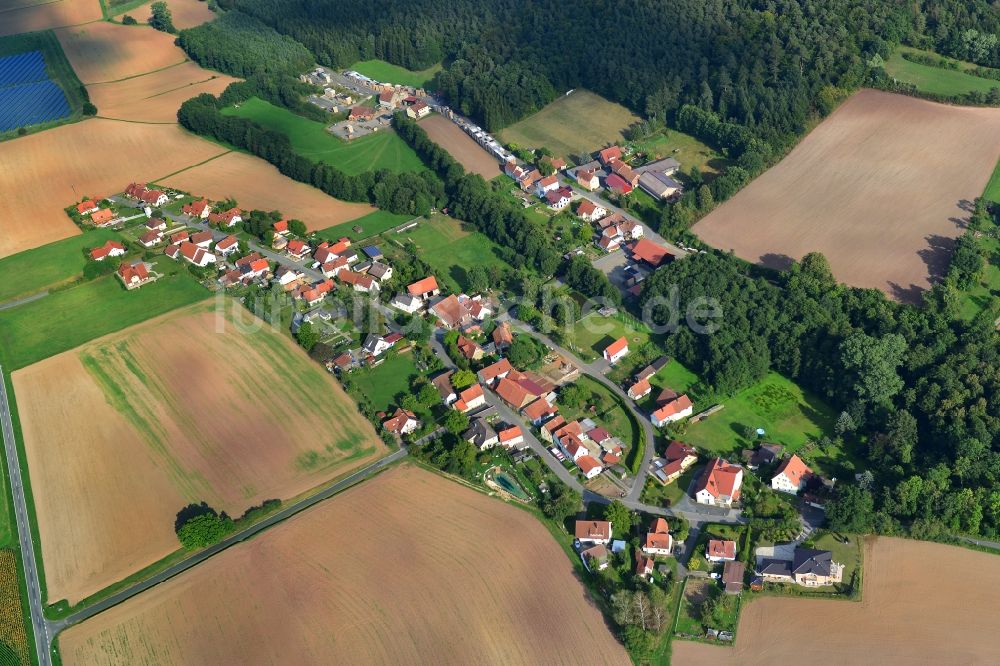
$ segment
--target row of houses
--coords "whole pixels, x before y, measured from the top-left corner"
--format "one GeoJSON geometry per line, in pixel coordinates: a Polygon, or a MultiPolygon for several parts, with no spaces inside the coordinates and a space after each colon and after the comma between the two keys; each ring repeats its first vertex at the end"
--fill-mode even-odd
{"type": "Polygon", "coordinates": [[[628,196],[636,187],[640,188],[658,200],[670,200],[679,197],[683,192],[683,185],[672,177],[680,169],[680,163],[672,158],[666,158],[637,167],[633,167],[625,161],[621,148],[617,146],[611,146],[598,152],[594,160],[578,166],[571,171],[571,175],[581,187],[589,191],[594,191],[603,188],[622,196],[628,196]]]}

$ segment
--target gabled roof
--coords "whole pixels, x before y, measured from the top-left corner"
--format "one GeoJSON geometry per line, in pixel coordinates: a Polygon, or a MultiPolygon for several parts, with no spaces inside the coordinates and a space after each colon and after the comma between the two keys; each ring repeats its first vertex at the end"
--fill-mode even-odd
{"type": "Polygon", "coordinates": [[[511,427],[501,431],[498,434],[500,443],[502,444],[523,437],[522,429],[516,425],[511,427]]]}
{"type": "Polygon", "coordinates": [[[382,423],[386,430],[395,434],[401,434],[403,428],[409,420],[417,420],[414,413],[402,408],[397,408],[393,415],[382,423]]]}
{"type": "Polygon", "coordinates": [[[628,393],[632,396],[641,396],[647,394],[651,391],[651,385],[647,379],[641,379],[628,388],[628,393]]]}
{"type": "Polygon", "coordinates": [[[634,258],[638,261],[642,261],[654,267],[658,267],[668,258],[672,258],[673,256],[668,249],[644,238],[636,242],[631,249],[634,258]]]}
{"type": "Polygon", "coordinates": [[[501,358],[500,360],[484,368],[479,371],[479,376],[482,381],[489,383],[498,376],[504,374],[509,373],[514,369],[507,358],[501,358]]]}
{"type": "Polygon", "coordinates": [[[237,236],[231,235],[226,237],[221,240],[216,244],[216,248],[220,250],[225,250],[238,245],[238,241],[237,236]]]}
{"type": "Polygon", "coordinates": [[[673,440],[667,446],[664,457],[668,460],[672,461],[677,460],[681,460],[688,456],[697,456],[697,452],[694,448],[679,441],[673,440]]]}
{"type": "MultiPolygon", "coordinates": [[[[541,426],[543,430],[551,434],[557,431],[566,424],[565,418],[561,414],[557,414],[541,426]]],[[[548,402],[541,399],[524,409],[525,416],[529,416],[527,411],[532,408],[532,406],[540,402],[545,402],[546,406],[548,402]]]]}
{"type": "Polygon", "coordinates": [[[722,540],[712,539],[708,541],[707,552],[709,557],[713,557],[731,559],[735,558],[736,554],[736,542],[729,540],[722,540]]]}
{"type": "Polygon", "coordinates": [[[657,420],[662,420],[668,417],[673,416],[693,407],[689,397],[685,394],[672,401],[665,404],[658,409],[653,414],[657,420]]]}
{"type": "Polygon", "coordinates": [[[432,275],[411,284],[407,288],[409,294],[414,295],[419,295],[430,292],[435,291],[439,289],[435,276],[432,275]]]}
{"type": "Polygon", "coordinates": [[[715,458],[709,464],[700,478],[695,489],[695,493],[705,490],[714,497],[726,496],[734,498],[738,498],[742,475],[742,468],[720,458],[715,458]]]}
{"type": "Polygon", "coordinates": [[[531,393],[520,384],[508,378],[502,378],[498,383],[495,390],[499,397],[509,404],[519,409],[523,407],[539,396],[531,393]]]}
{"type": "Polygon", "coordinates": [[[599,461],[598,461],[590,455],[584,455],[576,460],[576,464],[585,475],[595,469],[601,469],[603,468],[599,461]]]}
{"type": "Polygon", "coordinates": [[[577,214],[581,216],[592,216],[598,209],[607,210],[588,199],[584,199],[580,204],[577,210],[577,214]]]}
{"type": "Polygon", "coordinates": [[[505,321],[499,324],[493,331],[492,336],[494,343],[498,345],[509,344],[513,343],[513,337],[509,323],[505,321]]]}
{"type": "Polygon", "coordinates": [[[788,458],[784,460],[776,472],[775,477],[784,474],[788,479],[792,485],[798,486],[802,480],[812,474],[812,470],[795,453],[788,458]]]}
{"type": "Polygon", "coordinates": [[[460,326],[470,315],[465,303],[461,302],[453,293],[430,307],[431,312],[444,322],[447,327],[454,328],[460,326]]]}
{"type": "Polygon", "coordinates": [[[612,527],[611,523],[607,521],[589,520],[577,520],[575,524],[575,537],[578,539],[607,540],[611,539],[612,527]]]}
{"type": "Polygon", "coordinates": [[[546,177],[541,178],[537,183],[538,187],[547,188],[558,183],[557,175],[553,174],[546,177]]]}
{"type": "Polygon", "coordinates": [[[618,354],[627,349],[628,345],[627,338],[622,336],[606,347],[604,353],[608,356],[613,356],[618,354]]]}
{"type": "Polygon", "coordinates": [[[446,371],[437,375],[431,379],[431,383],[436,387],[443,401],[455,393],[454,389],[451,382],[453,371],[446,371]]]}
{"type": "Polygon", "coordinates": [[[614,160],[621,159],[622,154],[620,146],[611,146],[600,151],[599,150],[598,156],[601,162],[605,164],[614,160]]]}
{"type": "Polygon", "coordinates": [[[832,553],[829,551],[798,548],[795,551],[792,566],[793,573],[803,575],[811,575],[830,576],[832,568],[832,553]]]}

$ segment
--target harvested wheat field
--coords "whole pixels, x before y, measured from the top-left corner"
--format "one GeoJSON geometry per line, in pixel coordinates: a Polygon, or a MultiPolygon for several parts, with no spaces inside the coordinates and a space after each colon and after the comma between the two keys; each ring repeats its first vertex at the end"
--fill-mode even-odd
{"type": "MultiPolygon", "coordinates": [[[[207,0],[166,0],[168,8],[171,12],[173,25],[179,30],[185,29],[197,26],[214,19],[217,15],[209,9],[207,0]]],[[[153,0],[127,12],[140,21],[147,22],[151,14],[150,7],[153,0]]]]}
{"type": "Polygon", "coordinates": [[[0,0],[0,36],[30,32],[97,21],[103,18],[100,0],[57,0],[53,2],[32,2],[28,0],[0,0]]]}
{"type": "Polygon", "coordinates": [[[572,566],[546,529],[529,514],[418,468],[406,465],[391,469],[271,529],[247,543],[237,545],[176,578],[65,631],[59,639],[64,664],[325,663],[352,664],[630,664],[626,651],[610,635],[600,614],[572,573],[572,566]]]}
{"type": "MultiPolygon", "coordinates": [[[[267,499],[288,499],[374,460],[387,449],[338,384],[285,336],[267,327],[245,332],[232,319],[243,314],[234,302],[223,300],[225,315],[208,302],[182,309],[16,371],[13,376],[33,488],[50,602],[64,598],[74,603],[179,548],[173,529],[175,515],[186,503],[203,501],[236,517],[267,499]]],[[[261,323],[246,313],[245,320],[261,323]]]]}
{"type": "Polygon", "coordinates": [[[754,262],[782,269],[812,250],[825,253],[837,278],[853,286],[879,289],[899,300],[914,302],[946,269],[956,237],[961,234],[973,200],[981,194],[1000,155],[1000,109],[955,107],[867,89],[856,94],[811,132],[787,157],[693,227],[703,241],[754,262]]]}
{"type": "Polygon", "coordinates": [[[734,648],[722,648],[685,641],[673,642],[673,663],[677,666],[719,666],[725,664],[826,663],[867,664],[993,664],[1000,662],[1000,643],[995,636],[998,616],[995,594],[1000,587],[1000,558],[993,555],[940,544],[879,537],[865,544],[863,602],[762,597],[744,607],[734,648]]]}
{"type": "Polygon", "coordinates": [[[340,201],[317,189],[284,176],[273,166],[265,161],[243,153],[232,152],[163,179],[162,184],[217,200],[233,198],[244,208],[281,211],[285,217],[304,221],[309,231],[318,230],[356,219],[377,210],[370,205],[340,201]]]}
{"type": "Polygon", "coordinates": [[[500,165],[493,157],[454,123],[442,116],[434,114],[418,123],[427,133],[431,140],[438,144],[450,153],[454,159],[461,163],[467,172],[476,173],[489,180],[501,173],[500,165]]]}
{"type": "Polygon", "coordinates": [[[144,26],[127,26],[103,21],[80,26],[57,30],[56,34],[70,62],[81,81],[85,84],[114,81],[150,72],[183,62],[187,59],[183,51],[174,44],[175,36],[144,26]]]}
{"type": "Polygon", "coordinates": [[[85,196],[105,196],[121,191],[132,181],[150,180],[157,176],[179,170],[224,152],[219,146],[183,131],[178,126],[142,124],[101,119],[91,119],[0,143],[0,258],[77,234],[79,230],[62,209],[85,196]]]}
{"type": "Polygon", "coordinates": [[[158,71],[114,82],[87,85],[91,100],[98,108],[100,117],[146,122],[177,123],[177,109],[183,102],[201,93],[219,94],[236,79],[203,69],[193,62],[186,62],[158,71]]]}

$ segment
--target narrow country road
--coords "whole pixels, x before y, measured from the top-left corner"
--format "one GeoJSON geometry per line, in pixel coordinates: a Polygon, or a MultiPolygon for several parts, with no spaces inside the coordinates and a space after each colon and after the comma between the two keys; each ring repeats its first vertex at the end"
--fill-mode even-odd
{"type": "Polygon", "coordinates": [[[49,295],[48,289],[25,297],[13,300],[0,304],[0,311],[12,308],[38,300],[39,300],[49,295]]]}
{"type": "Polygon", "coordinates": [[[41,666],[52,666],[51,642],[54,635],[44,617],[38,569],[39,564],[36,560],[23,483],[6,388],[6,383],[2,381],[3,371],[0,367],[0,415],[8,473],[8,478],[13,498],[18,538],[28,594],[28,602],[37,655],[41,666]]]}

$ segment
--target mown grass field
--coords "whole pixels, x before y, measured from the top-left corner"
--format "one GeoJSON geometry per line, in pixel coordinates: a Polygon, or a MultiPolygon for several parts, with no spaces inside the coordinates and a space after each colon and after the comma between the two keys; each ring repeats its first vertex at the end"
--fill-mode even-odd
{"type": "Polygon", "coordinates": [[[376,368],[359,370],[350,375],[351,393],[359,393],[366,397],[376,411],[383,411],[388,410],[390,406],[396,406],[395,396],[400,393],[409,391],[411,378],[419,374],[415,364],[414,356],[411,352],[392,355],[376,368]]]}
{"type": "Polygon", "coordinates": [[[417,227],[396,237],[400,242],[411,241],[417,246],[419,257],[430,265],[439,281],[453,290],[464,289],[468,283],[466,270],[470,267],[478,265],[503,267],[508,265],[498,255],[498,246],[480,232],[472,230],[470,226],[452,218],[441,215],[436,215],[429,220],[422,220],[417,227]]]}
{"type": "Polygon", "coordinates": [[[627,338],[631,353],[646,344],[650,338],[648,333],[637,331],[620,320],[614,317],[607,317],[594,313],[576,321],[571,334],[576,346],[584,352],[589,352],[594,358],[602,358],[603,350],[614,341],[623,336],[627,338]]]}
{"type": "Polygon", "coordinates": [[[9,372],[24,367],[45,358],[73,348],[108,333],[114,332],[180,307],[208,298],[210,294],[185,270],[175,270],[178,265],[163,257],[156,264],[155,271],[166,273],[171,268],[175,272],[135,291],[126,291],[116,276],[110,275],[57,292],[38,300],[0,312],[0,357],[9,372]]]}
{"type": "Polygon", "coordinates": [[[288,136],[295,151],[308,159],[333,165],[347,174],[354,175],[364,172],[385,169],[396,172],[422,171],[425,167],[413,150],[390,129],[381,130],[374,134],[347,142],[340,139],[327,132],[324,124],[303,117],[257,98],[252,98],[236,107],[229,107],[222,110],[222,114],[242,117],[254,121],[267,128],[283,133],[288,136]]]}
{"type": "Polygon", "coordinates": [[[1000,87],[1000,81],[982,78],[961,71],[975,66],[971,64],[953,60],[950,61],[958,63],[959,69],[955,70],[926,65],[907,60],[902,57],[903,52],[927,55],[936,58],[942,57],[934,53],[900,45],[890,56],[885,65],[886,72],[899,80],[916,85],[919,90],[934,94],[955,95],[971,92],[988,92],[995,87],[1000,87]]]}
{"type": "Polygon", "coordinates": [[[537,112],[500,132],[500,138],[506,142],[529,148],[547,147],[557,156],[567,157],[592,152],[623,139],[622,130],[640,119],[626,108],[587,90],[578,89],[569,95],[560,97],[537,112]]]}
{"type": "Polygon", "coordinates": [[[321,237],[327,239],[338,239],[342,237],[347,237],[354,241],[375,236],[404,223],[412,219],[411,215],[395,214],[381,209],[353,220],[332,226],[315,232],[321,237]],[[354,230],[355,225],[361,227],[360,233],[354,230]]]}
{"type": "Polygon", "coordinates": [[[718,173],[728,164],[728,160],[696,138],[674,129],[666,129],[644,140],[631,142],[632,147],[638,152],[645,153],[647,162],[670,157],[680,161],[682,173],[689,173],[692,166],[696,166],[703,174],[709,175],[718,173]]]}
{"type": "Polygon", "coordinates": [[[441,64],[436,64],[426,69],[418,71],[409,70],[382,60],[374,59],[373,60],[361,61],[354,64],[349,68],[371,78],[384,83],[390,83],[421,88],[425,88],[437,72],[441,70],[441,64]]]}
{"type": "Polygon", "coordinates": [[[0,259],[0,275],[4,276],[0,284],[0,304],[49,289],[69,281],[80,276],[87,261],[85,251],[104,244],[107,240],[120,238],[116,232],[106,229],[96,229],[69,238],[0,259]]]}

